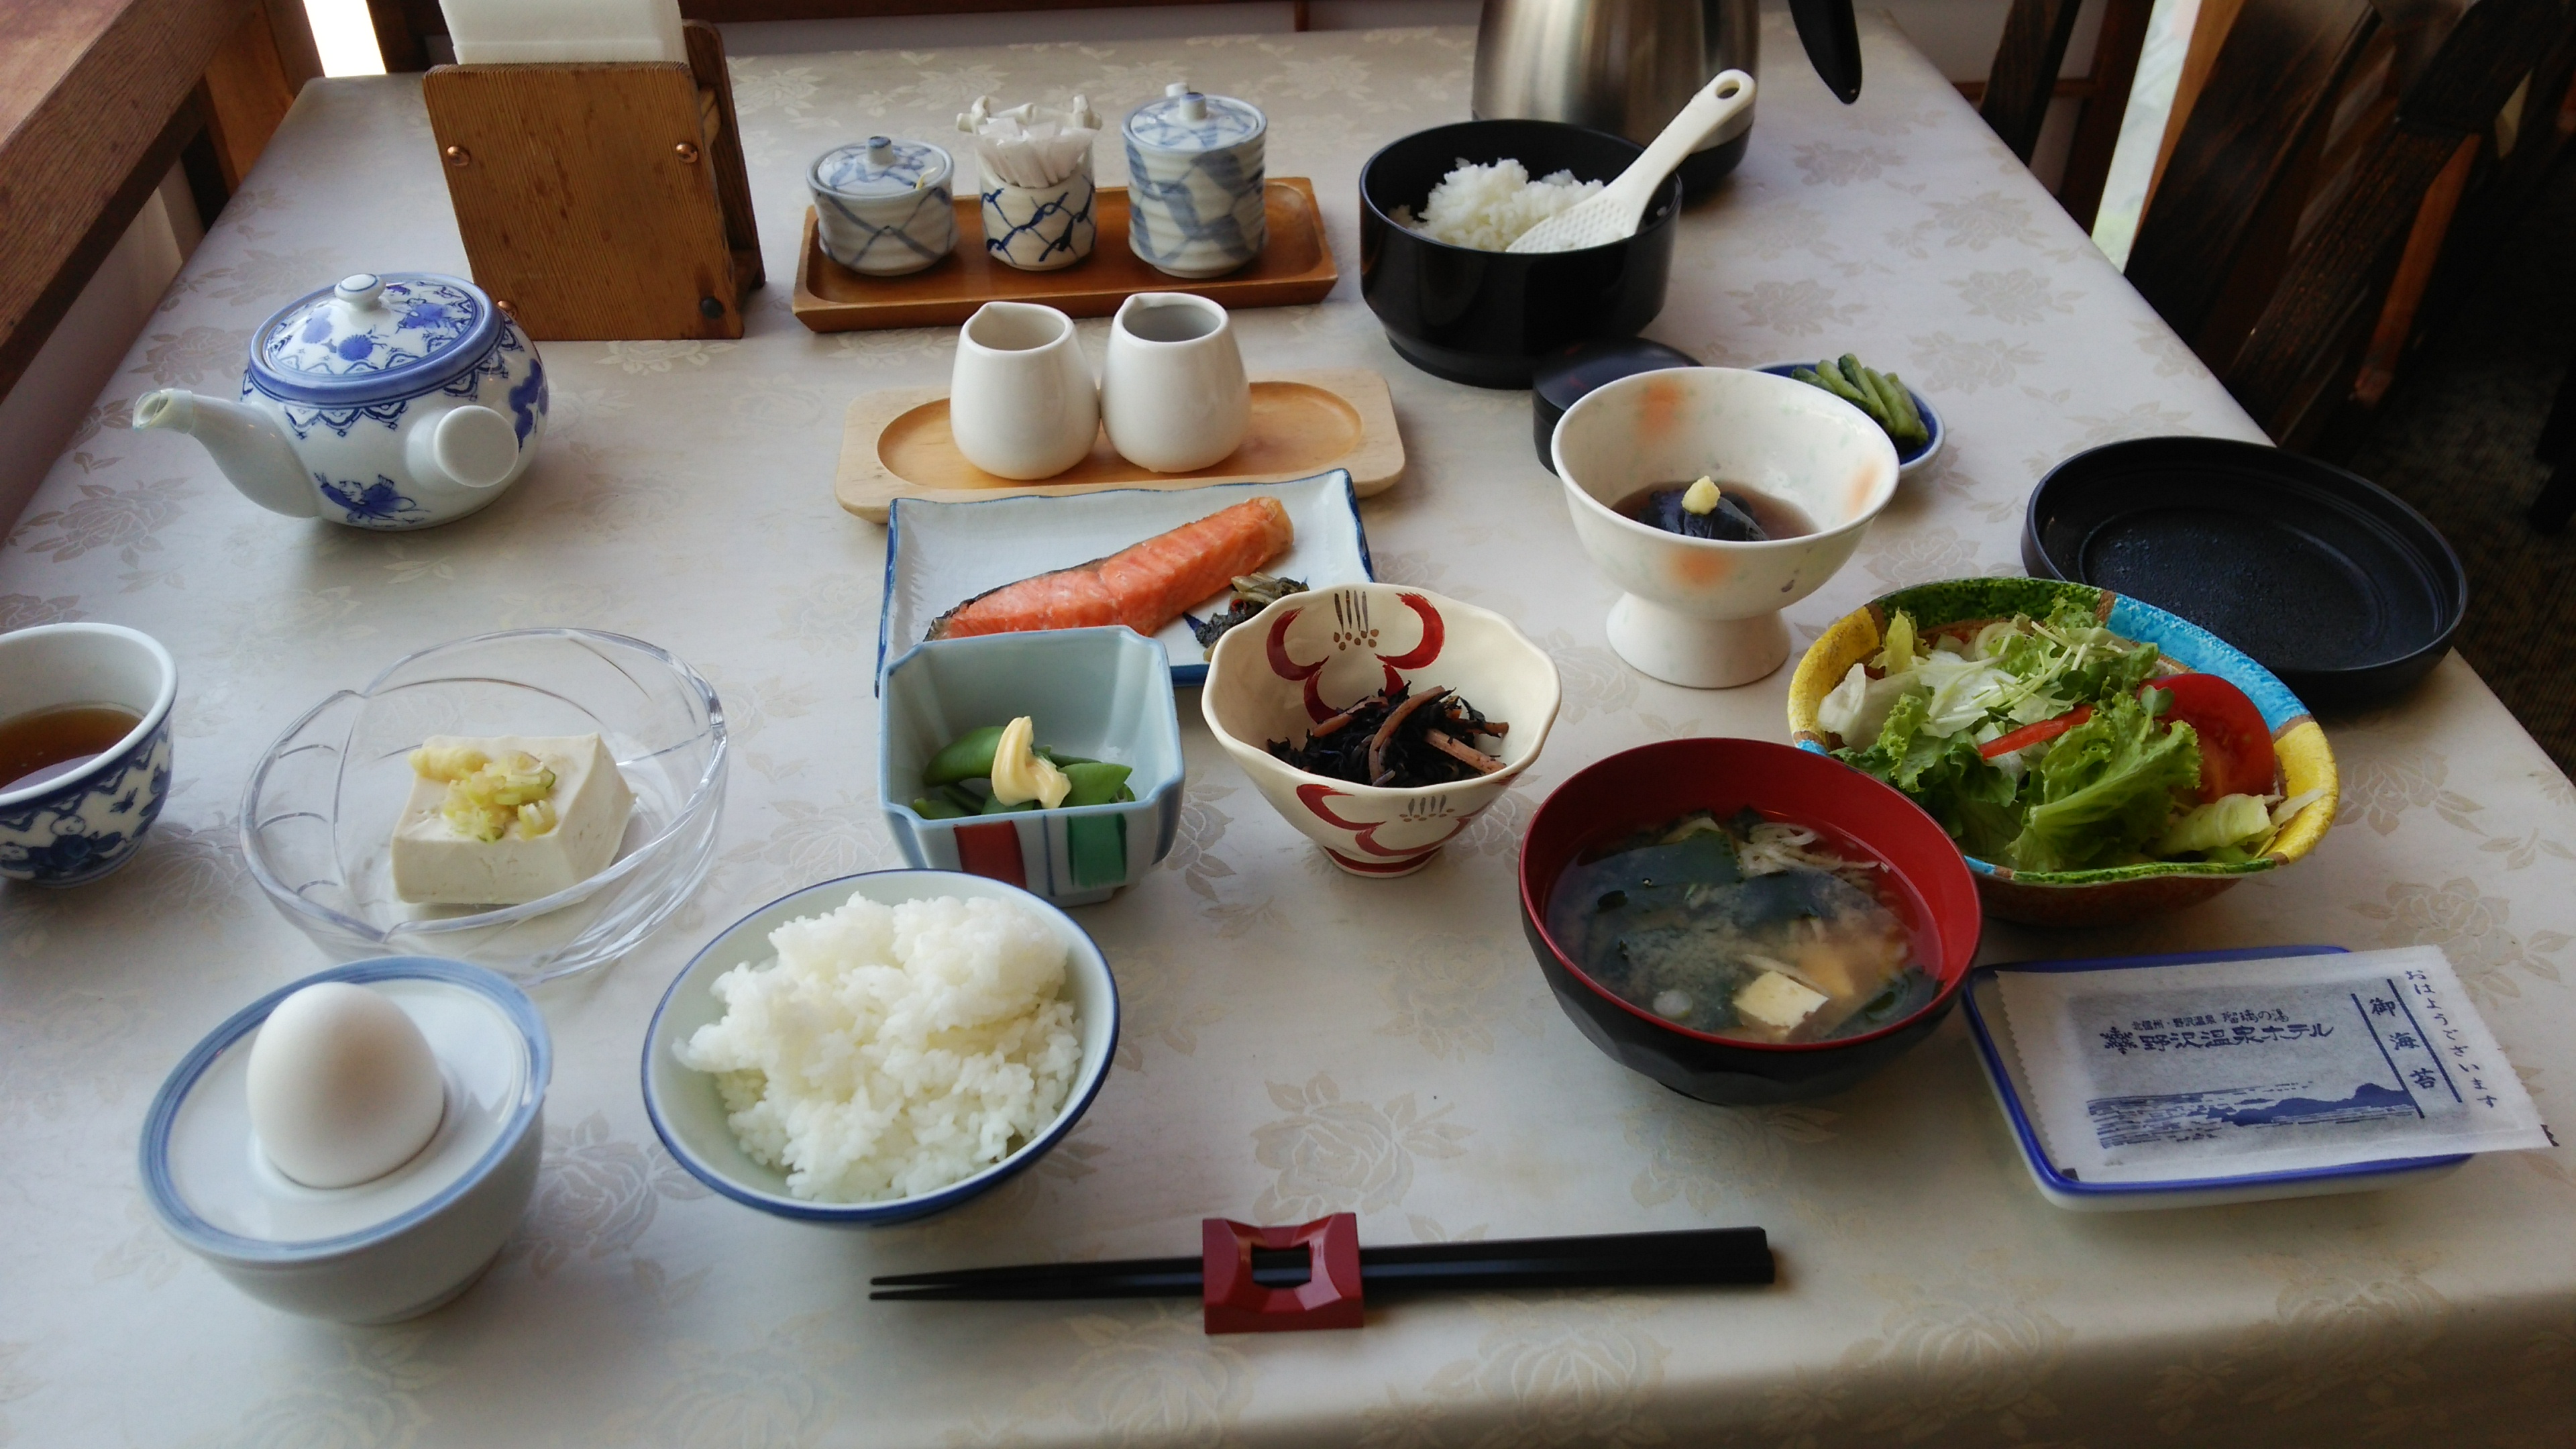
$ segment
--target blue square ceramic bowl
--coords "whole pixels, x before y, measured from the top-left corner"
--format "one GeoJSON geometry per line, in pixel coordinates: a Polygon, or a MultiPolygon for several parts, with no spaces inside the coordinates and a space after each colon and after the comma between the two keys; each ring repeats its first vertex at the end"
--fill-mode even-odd
{"type": "Polygon", "coordinates": [[[1162,860],[1175,839],[1186,774],[1166,653],[1161,644],[1120,626],[975,637],[919,644],[887,669],[880,717],[879,792],[890,830],[910,866],[963,872],[1016,885],[1064,906],[1100,902],[1162,860]],[[926,793],[922,771],[943,746],[978,727],[1002,725],[1023,714],[1033,718],[1036,743],[1057,752],[1131,766],[1129,802],[949,820],[926,818],[909,804],[926,793]]]}

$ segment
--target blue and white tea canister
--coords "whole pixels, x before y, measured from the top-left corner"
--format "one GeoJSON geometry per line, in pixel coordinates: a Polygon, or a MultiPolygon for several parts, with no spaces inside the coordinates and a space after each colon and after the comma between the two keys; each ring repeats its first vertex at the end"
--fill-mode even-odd
{"type": "Polygon", "coordinates": [[[926,269],[949,256],[958,238],[952,194],[954,163],[949,151],[934,145],[873,135],[864,143],[841,146],[820,156],[809,169],[809,187],[814,199],[819,240],[827,256],[844,267],[869,276],[900,276],[926,269]]]}
{"type": "Polygon", "coordinates": [[[1266,245],[1265,180],[1266,117],[1257,107],[1239,99],[1199,93],[1176,81],[1163,97],[1131,111],[1123,126],[1130,177],[1129,245],[1138,257],[1167,274],[1188,278],[1212,277],[1235,269],[1255,259],[1266,245]]]}
{"type": "Polygon", "coordinates": [[[276,512],[378,530],[406,530],[450,522],[483,509],[524,473],[543,434],[548,398],[546,374],[530,339],[483,291],[465,280],[428,273],[357,273],[290,303],[256,330],[237,401],[170,388],[145,393],[133,405],[133,427],[188,432],[207,448],[228,480],[253,501],[276,512]]]}

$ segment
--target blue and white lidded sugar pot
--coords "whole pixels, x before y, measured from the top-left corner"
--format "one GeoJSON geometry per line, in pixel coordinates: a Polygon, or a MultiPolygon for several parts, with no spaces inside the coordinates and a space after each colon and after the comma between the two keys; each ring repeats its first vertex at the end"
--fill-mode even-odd
{"type": "Polygon", "coordinates": [[[461,279],[426,273],[360,273],[299,299],[275,314],[254,333],[238,402],[170,388],[144,394],[134,404],[133,427],[188,432],[207,448],[226,477],[251,500],[276,512],[377,530],[406,530],[449,522],[481,510],[524,473],[543,433],[548,400],[546,376],[530,338],[482,290],[461,279]]]}
{"type": "Polygon", "coordinates": [[[834,261],[866,276],[896,276],[924,270],[949,256],[958,236],[952,194],[954,164],[949,152],[935,145],[875,136],[863,143],[842,146],[819,157],[809,169],[809,187],[814,198],[818,236],[824,252],[834,261]]]}
{"type": "Polygon", "coordinates": [[[1130,112],[1123,126],[1130,177],[1129,243],[1137,256],[1164,273],[1187,278],[1211,277],[1236,269],[1257,257],[1267,242],[1264,189],[1266,118],[1260,109],[1240,99],[1199,93],[1176,81],[1163,96],[1130,112]]]}

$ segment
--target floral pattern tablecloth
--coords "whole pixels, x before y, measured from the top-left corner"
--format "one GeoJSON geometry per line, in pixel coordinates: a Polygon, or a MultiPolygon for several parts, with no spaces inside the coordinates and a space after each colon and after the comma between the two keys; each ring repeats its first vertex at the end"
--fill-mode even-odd
{"type": "MultiPolygon", "coordinates": [[[[148,629],[181,661],[177,793],[137,863],[87,890],[0,890],[0,1441],[39,1445],[1109,1444],[1722,1445],[2568,1444],[2576,1416],[2576,1154],[2509,1154],[2405,1192],[2189,1212],[2080,1217],[2047,1206],[2029,1185],[1956,1020],[1885,1074],[1833,1100],[1751,1111],[1700,1106],[1610,1064],[1560,1016],[1518,937],[1511,872],[1517,830],[1552,783],[1611,750],[1693,731],[1781,738],[1786,673],[1725,694],[1666,688],[1621,666],[1600,632],[1612,593],[1571,548],[1556,483],[1533,460],[1526,396],[1441,384],[1397,360],[1356,295],[1355,170],[1385,139],[1466,114],[1472,33],[1428,30],[744,59],[735,82],[770,275],[742,342],[548,343],[554,429],[531,475],[489,511],[442,530],[387,536],[276,518],[236,495],[189,440],[124,431],[130,399],[155,384],[230,390],[248,330],[285,298],[354,270],[465,267],[413,78],[314,82],[0,552],[0,628],[86,617],[148,629]],[[944,381],[947,330],[809,335],[786,312],[808,158],[871,131],[935,138],[972,99],[1087,96],[1113,116],[1180,79],[1268,108],[1272,173],[1313,177],[1345,281],[1328,302],[1238,317],[1254,368],[1371,365],[1391,382],[1412,468],[1363,512],[1381,573],[1506,612],[1557,656],[1563,719],[1528,781],[1419,878],[1360,882],[1327,869],[1183,712],[1192,775],[1179,845],[1142,885],[1080,915],[1116,964],[1127,1016],[1115,1072],[1064,1148],[1003,1190],[923,1226],[847,1235],[775,1221],[706,1194],[660,1150],[637,1098],[637,1050],[652,1003],[695,946],[746,909],[811,880],[898,863],[872,797],[872,666],[884,533],[837,510],[830,487],[843,407],[861,391],[944,381]],[[132,1165],[137,1124],[160,1077],[195,1038],[248,998],[326,963],[257,893],[235,841],[241,784],[269,738],[313,701],[428,643],[495,628],[560,621],[637,634],[694,661],[721,689],[739,742],[719,865],[681,917],[613,969],[539,993],[558,1045],[542,1183],[521,1235],[469,1296],[413,1325],[354,1331],[282,1318],[232,1292],[151,1222],[132,1165]],[[1380,1308],[1364,1332],[1207,1339],[1191,1303],[899,1307],[863,1301],[869,1273],[975,1261],[1188,1252],[1202,1214],[1289,1222],[1354,1209],[1373,1242],[1763,1224],[1784,1270],[1770,1291],[1480,1296],[1380,1308]]],[[[1718,363],[1857,352],[1900,369],[1949,419],[1945,460],[1909,482],[1843,576],[1792,613],[1799,639],[1878,591],[1943,576],[2014,571],[2023,496],[2054,459],[2112,438],[2179,431],[2256,438],[2248,420],[1940,78],[1882,21],[1864,25],[1869,89],[1855,108],[1832,103],[1776,15],[1752,152],[1725,194],[1687,216],[1659,337],[1718,363]]],[[[2456,657],[2400,705],[2328,722],[2348,790],[2342,819],[2312,861],[2163,922],[2067,939],[1993,929],[1986,958],[2269,943],[2440,944],[2450,955],[2545,1110],[2564,1117],[2575,1086],[2576,793],[2456,657]]]]}

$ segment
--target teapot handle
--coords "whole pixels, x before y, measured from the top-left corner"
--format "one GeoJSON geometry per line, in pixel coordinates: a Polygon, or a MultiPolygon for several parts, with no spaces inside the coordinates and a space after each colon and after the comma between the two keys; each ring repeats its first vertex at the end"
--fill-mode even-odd
{"type": "Polygon", "coordinates": [[[1852,0],[1789,0],[1789,6],[1801,40],[1814,68],[1832,92],[1846,105],[1855,102],[1862,87],[1862,62],[1852,0]]]}

